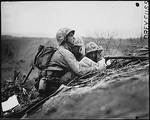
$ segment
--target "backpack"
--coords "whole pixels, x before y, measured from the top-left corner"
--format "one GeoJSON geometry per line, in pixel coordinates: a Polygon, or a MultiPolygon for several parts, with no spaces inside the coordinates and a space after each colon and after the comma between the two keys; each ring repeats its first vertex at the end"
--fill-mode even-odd
{"type": "Polygon", "coordinates": [[[57,50],[57,48],[53,47],[47,47],[43,46],[43,48],[38,54],[35,59],[35,65],[38,69],[42,70],[48,67],[50,62],[53,55],[57,50]]]}

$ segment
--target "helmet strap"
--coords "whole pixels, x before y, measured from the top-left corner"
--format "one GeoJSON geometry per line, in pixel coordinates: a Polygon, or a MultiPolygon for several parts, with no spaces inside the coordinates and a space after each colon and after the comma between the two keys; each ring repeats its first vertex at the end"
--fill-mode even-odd
{"type": "Polygon", "coordinates": [[[65,41],[70,51],[72,52],[72,50],[73,44],[70,43],[66,37],[66,40],[65,41]]]}

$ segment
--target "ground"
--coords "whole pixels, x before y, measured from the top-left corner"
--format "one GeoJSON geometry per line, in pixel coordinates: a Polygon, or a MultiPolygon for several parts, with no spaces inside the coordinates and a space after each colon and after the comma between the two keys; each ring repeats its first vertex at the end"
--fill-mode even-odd
{"type": "MultiPolygon", "coordinates": [[[[115,69],[111,69],[101,72],[97,72],[95,75],[85,79],[82,79],[82,81],[87,80],[91,80],[82,86],[79,86],[80,83],[73,87],[69,88],[65,87],[59,94],[51,98],[44,103],[39,110],[27,117],[30,118],[49,118],[54,119],[81,118],[89,118],[93,119],[100,118],[149,118],[149,61],[144,61],[137,64],[132,64],[121,68],[115,69]]],[[[13,72],[15,69],[23,73],[27,74],[31,68],[30,64],[34,57],[40,44],[44,44],[48,45],[57,46],[56,39],[40,38],[21,38],[8,36],[4,36],[2,40],[2,65],[1,70],[2,78],[1,80],[2,84],[9,79],[13,79],[13,72]]],[[[148,41],[142,41],[138,38],[134,39],[129,39],[121,40],[123,39],[113,40],[106,40],[90,38],[84,38],[85,42],[93,41],[98,44],[103,46],[105,51],[104,55],[111,55],[115,56],[120,55],[130,55],[134,53],[135,50],[137,56],[140,53],[137,48],[148,48],[148,41]]],[[[29,77],[28,83],[34,83],[33,78],[37,76],[37,70],[35,69],[29,77]]]]}
{"type": "MultiPolygon", "coordinates": [[[[94,78],[92,79],[98,81],[94,86],[90,84],[85,87],[73,88],[70,90],[63,92],[61,92],[56,96],[46,101],[41,108],[35,113],[28,117],[31,118],[37,118],[62,119],[66,119],[73,118],[77,119],[81,118],[85,119],[89,118],[93,119],[102,118],[133,118],[131,119],[138,118],[149,118],[149,67],[146,63],[143,67],[140,65],[129,68],[123,69],[118,72],[119,71],[113,72],[107,71],[110,75],[106,74],[108,75],[102,79],[94,78]]],[[[99,74],[101,73],[96,73],[99,74]]]]}

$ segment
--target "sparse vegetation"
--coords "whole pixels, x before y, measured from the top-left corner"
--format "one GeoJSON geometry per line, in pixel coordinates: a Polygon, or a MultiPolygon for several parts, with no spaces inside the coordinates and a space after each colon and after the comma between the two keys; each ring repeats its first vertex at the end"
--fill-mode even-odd
{"type": "MultiPolygon", "coordinates": [[[[57,105],[51,104],[52,100],[47,101],[44,106],[43,111],[30,117],[32,118],[70,118],[102,118],[126,116],[131,119],[131,111],[133,114],[142,110],[147,112],[148,96],[148,81],[149,83],[148,75],[149,77],[147,63],[142,63],[137,66],[133,67],[127,66],[126,68],[115,71],[110,71],[105,80],[106,81],[112,80],[112,82],[110,81],[111,86],[106,89],[100,88],[96,89],[92,92],[85,94],[72,95],[60,96],[60,100],[58,97],[54,98],[55,101],[52,101],[57,105]],[[124,80],[122,83],[115,84],[113,83],[115,80],[119,81],[124,80]],[[124,72],[126,74],[121,74],[124,72]]],[[[2,36],[2,49],[1,47],[2,52],[2,56],[1,79],[2,85],[7,84],[7,81],[13,79],[13,74],[14,70],[21,71],[19,72],[27,74],[30,68],[31,61],[32,61],[37,51],[39,45],[42,44],[48,46],[48,45],[57,46],[56,40],[48,38],[30,38],[22,37],[2,36]]],[[[122,39],[114,39],[112,35],[108,38],[101,37],[95,38],[87,37],[83,37],[85,44],[91,41],[93,41],[104,48],[104,55],[110,55],[114,56],[121,55],[132,55],[136,50],[136,48],[144,48],[142,47],[148,48],[148,41],[142,38],[122,39]]],[[[27,80],[26,88],[31,89],[34,82],[33,78],[37,76],[37,70],[35,69],[32,73],[28,81],[27,80]]]]}
{"type": "MultiPolygon", "coordinates": [[[[56,39],[48,38],[35,38],[19,37],[9,36],[3,35],[5,36],[1,36],[1,41],[2,45],[1,52],[1,56],[2,60],[1,61],[2,65],[1,69],[2,75],[2,81],[5,79],[7,79],[12,76],[11,75],[10,73],[15,69],[21,70],[22,72],[26,73],[29,71],[30,67],[30,65],[37,51],[37,49],[40,44],[48,46],[50,45],[53,46],[57,46],[57,44],[56,39]]],[[[114,56],[119,55],[128,55],[132,53],[132,52],[135,48],[147,46],[148,48],[148,40],[143,39],[143,37],[138,38],[124,39],[114,39],[112,34],[111,37],[108,33],[108,38],[104,38],[101,34],[101,37],[94,38],[90,37],[83,37],[85,44],[91,41],[93,41],[104,48],[104,56],[106,55],[110,55],[114,56]]]]}

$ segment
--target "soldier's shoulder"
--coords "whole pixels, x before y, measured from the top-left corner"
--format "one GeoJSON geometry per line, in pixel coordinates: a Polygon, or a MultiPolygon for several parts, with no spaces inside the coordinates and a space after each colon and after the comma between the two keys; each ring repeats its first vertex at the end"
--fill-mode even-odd
{"type": "Polygon", "coordinates": [[[68,50],[66,49],[62,46],[60,46],[58,50],[59,50],[60,53],[66,56],[67,55],[72,55],[72,53],[68,50]]]}

